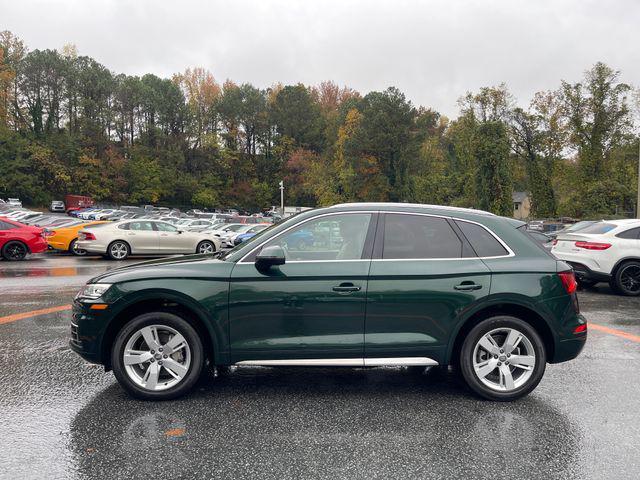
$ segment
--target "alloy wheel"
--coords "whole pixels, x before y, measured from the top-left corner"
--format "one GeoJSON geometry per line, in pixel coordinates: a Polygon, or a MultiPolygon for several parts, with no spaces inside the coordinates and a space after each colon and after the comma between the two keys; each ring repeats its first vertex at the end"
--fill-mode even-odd
{"type": "Polygon", "coordinates": [[[640,290],[640,266],[635,264],[630,264],[632,265],[627,265],[622,268],[619,274],[619,281],[620,285],[625,292],[632,294],[637,294],[640,290]]]}
{"type": "Polygon", "coordinates": [[[536,364],[536,357],[533,345],[526,335],[513,328],[503,327],[492,330],[481,337],[475,345],[473,353],[473,369],[478,379],[486,386],[496,391],[507,392],[515,390],[525,385],[532,375],[536,364]]]}
{"type": "Polygon", "coordinates": [[[129,339],[124,349],[123,362],[128,377],[137,385],[149,391],[160,391],[169,389],[180,383],[188,373],[191,362],[191,350],[187,341],[178,331],[171,327],[164,325],[148,325],[136,331],[129,339]]]}
{"type": "Polygon", "coordinates": [[[212,242],[204,241],[199,244],[198,249],[198,253],[203,254],[208,254],[213,253],[215,252],[215,248],[212,242]]]}
{"type": "Polygon", "coordinates": [[[19,260],[23,259],[27,253],[27,249],[25,245],[19,242],[12,242],[5,247],[4,254],[5,258],[12,261],[19,260]]]}
{"type": "Polygon", "coordinates": [[[120,259],[125,259],[128,254],[128,250],[127,245],[121,242],[117,242],[113,244],[112,244],[110,248],[110,253],[112,257],[119,260],[120,259]]]}

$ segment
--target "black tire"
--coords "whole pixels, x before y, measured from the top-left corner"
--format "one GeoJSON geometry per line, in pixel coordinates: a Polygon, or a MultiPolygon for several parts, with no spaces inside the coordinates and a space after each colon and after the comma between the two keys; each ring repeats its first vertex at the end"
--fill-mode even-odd
{"type": "Polygon", "coordinates": [[[127,242],[120,240],[116,240],[110,244],[107,248],[107,254],[111,260],[125,260],[130,255],[131,251],[130,247],[127,242]],[[119,246],[124,253],[121,257],[115,254],[113,250],[115,246],[119,246]]]}
{"type": "Polygon", "coordinates": [[[640,261],[628,261],[619,266],[616,271],[612,284],[612,286],[617,293],[627,296],[636,296],[640,295],[640,261]]]}
{"type": "Polygon", "coordinates": [[[87,254],[86,250],[80,249],[76,249],[75,247],[77,240],[78,239],[75,239],[70,243],[68,252],[75,256],[86,256],[87,254]]]}
{"type": "Polygon", "coordinates": [[[196,248],[196,252],[197,254],[204,253],[215,253],[216,251],[216,247],[214,242],[207,240],[203,240],[198,244],[196,248]],[[210,245],[212,250],[210,251],[212,252],[202,252],[201,250],[205,245],[210,245]]]}
{"type": "Polygon", "coordinates": [[[148,400],[167,400],[179,397],[189,392],[194,386],[200,377],[204,363],[204,355],[202,341],[193,326],[186,320],[175,314],[167,312],[151,312],[137,316],[124,326],[116,337],[111,352],[111,361],[114,374],[119,383],[128,393],[137,398],[148,400]],[[123,357],[126,344],[134,334],[144,327],[151,325],[157,325],[170,327],[180,333],[184,338],[190,350],[191,360],[187,372],[179,383],[167,389],[156,391],[149,390],[135,383],[130,377],[125,368],[123,357]]]}
{"type": "MultiPolygon", "coordinates": [[[[522,397],[534,390],[542,378],[546,367],[546,354],[544,344],[540,336],[532,326],[519,318],[508,316],[497,316],[483,320],[468,333],[463,343],[460,354],[460,367],[463,378],[469,387],[479,395],[489,400],[502,401],[511,401],[522,397]],[[513,329],[524,335],[531,345],[535,356],[535,364],[529,378],[521,385],[514,389],[507,391],[500,391],[490,387],[481,381],[474,369],[474,351],[481,338],[488,333],[503,328],[513,329]]],[[[519,375],[525,374],[513,366],[509,366],[510,371],[519,375]]],[[[500,356],[497,361],[505,362],[506,354],[499,353],[500,356]]],[[[496,374],[495,371],[487,376],[496,374]]],[[[504,362],[505,366],[509,364],[504,362]]]]}
{"type": "Polygon", "coordinates": [[[24,259],[28,253],[28,249],[27,245],[20,241],[8,241],[4,246],[2,250],[2,257],[9,261],[19,261],[24,259]]]}

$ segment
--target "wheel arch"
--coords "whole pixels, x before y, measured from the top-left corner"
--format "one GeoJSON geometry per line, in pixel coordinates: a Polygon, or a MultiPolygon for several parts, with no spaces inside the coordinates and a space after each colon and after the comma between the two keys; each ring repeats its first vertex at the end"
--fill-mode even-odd
{"type": "Polygon", "coordinates": [[[222,332],[216,332],[210,326],[210,322],[206,321],[206,315],[194,300],[168,292],[150,292],[138,295],[132,300],[120,306],[103,334],[100,349],[100,358],[107,369],[111,369],[111,348],[117,334],[130,320],[143,313],[158,311],[173,313],[188,321],[196,330],[202,341],[206,359],[215,364],[224,362],[224,360],[218,357],[224,349],[221,343],[224,339],[222,332]]]}
{"type": "Polygon", "coordinates": [[[530,306],[506,301],[493,303],[486,305],[469,315],[464,322],[462,322],[449,345],[446,354],[446,359],[447,364],[456,364],[458,360],[459,354],[466,336],[477,324],[486,319],[494,316],[505,315],[516,317],[526,322],[534,328],[542,338],[547,355],[547,361],[551,361],[555,355],[555,349],[556,339],[548,322],[541,314],[537,312],[530,306]]]}
{"type": "Polygon", "coordinates": [[[618,260],[614,265],[614,266],[611,271],[611,278],[615,278],[616,275],[618,270],[623,264],[628,262],[631,261],[640,262],[640,257],[634,256],[627,256],[629,257],[624,257],[618,260]]]}

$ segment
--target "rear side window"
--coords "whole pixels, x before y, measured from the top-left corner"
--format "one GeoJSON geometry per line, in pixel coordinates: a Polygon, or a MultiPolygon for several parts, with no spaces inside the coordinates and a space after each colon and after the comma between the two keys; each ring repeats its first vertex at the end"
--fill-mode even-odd
{"type": "Polygon", "coordinates": [[[446,258],[462,258],[462,242],[449,224],[447,220],[443,218],[418,215],[387,214],[385,220],[384,234],[383,259],[423,259],[446,258]]]}
{"type": "Polygon", "coordinates": [[[617,237],[627,239],[639,239],[640,237],[640,227],[636,227],[638,228],[633,228],[620,233],[616,235],[617,237]]]}
{"type": "Polygon", "coordinates": [[[479,257],[488,257],[508,255],[508,252],[504,247],[488,230],[481,226],[476,224],[463,221],[456,220],[456,223],[463,233],[479,257]]]}
{"type": "Polygon", "coordinates": [[[18,228],[17,227],[7,222],[0,221],[0,230],[10,230],[16,228],[18,228]]]}
{"type": "Polygon", "coordinates": [[[589,226],[585,228],[578,230],[584,234],[603,234],[608,232],[612,230],[618,226],[614,224],[603,222],[599,222],[589,226]]]}

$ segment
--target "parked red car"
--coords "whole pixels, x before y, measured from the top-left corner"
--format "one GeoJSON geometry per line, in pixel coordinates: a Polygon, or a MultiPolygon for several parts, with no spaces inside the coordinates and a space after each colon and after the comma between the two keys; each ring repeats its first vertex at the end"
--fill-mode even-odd
{"type": "Polygon", "coordinates": [[[43,229],[38,227],[30,226],[1,217],[0,218],[0,257],[10,261],[23,260],[28,253],[40,253],[46,251],[48,246],[43,234],[43,229]]]}

